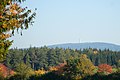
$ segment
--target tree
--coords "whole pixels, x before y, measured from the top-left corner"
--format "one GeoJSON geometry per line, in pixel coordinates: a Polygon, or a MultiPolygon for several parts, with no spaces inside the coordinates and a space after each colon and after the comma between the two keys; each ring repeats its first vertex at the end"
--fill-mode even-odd
{"type": "MultiPolygon", "coordinates": [[[[0,76],[5,77],[3,78],[9,77],[15,74],[15,72],[4,65],[2,64],[0,64],[0,76]]],[[[1,80],[1,79],[0,78],[0,80],[1,80]]]]}
{"type": "Polygon", "coordinates": [[[17,75],[19,75],[21,79],[22,80],[23,80],[34,74],[34,73],[33,69],[29,67],[25,64],[22,62],[21,63],[17,63],[19,64],[17,65],[15,70],[17,73],[17,75]]]}
{"type": "Polygon", "coordinates": [[[95,67],[92,63],[87,57],[85,54],[82,54],[79,59],[75,59],[73,58],[67,61],[67,64],[65,68],[65,75],[71,78],[75,79],[79,79],[85,77],[85,76],[94,74],[95,67]]]}
{"type": "Polygon", "coordinates": [[[118,60],[117,65],[119,68],[120,66],[120,60],[118,60]]]}
{"type": "MultiPolygon", "coordinates": [[[[0,61],[3,61],[4,60],[9,48],[13,41],[8,40],[8,38],[14,35],[14,31],[17,30],[17,32],[19,32],[23,30],[23,29],[27,29],[29,25],[32,25],[34,21],[33,22],[33,18],[35,18],[36,13],[31,11],[32,10],[28,10],[27,7],[23,8],[19,5],[24,1],[26,0],[0,0],[0,61]]],[[[22,36],[22,31],[21,34],[22,36]]]]}
{"type": "Polygon", "coordinates": [[[112,72],[112,66],[105,64],[100,64],[98,67],[98,72],[105,74],[113,73],[112,72]]]}

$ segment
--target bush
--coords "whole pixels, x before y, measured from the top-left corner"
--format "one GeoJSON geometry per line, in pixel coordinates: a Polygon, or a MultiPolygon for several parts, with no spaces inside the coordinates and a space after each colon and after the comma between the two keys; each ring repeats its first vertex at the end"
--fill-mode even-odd
{"type": "Polygon", "coordinates": [[[87,76],[81,80],[120,80],[120,73],[115,73],[107,75],[102,75],[98,73],[97,73],[92,76],[87,76]]]}
{"type": "MultiPolygon", "coordinates": [[[[34,75],[29,78],[29,80],[67,80],[63,75],[54,74],[56,73],[54,72],[50,72],[39,76],[38,75],[34,75]]],[[[67,79],[69,80],[71,79],[67,79]]]]}
{"type": "Polygon", "coordinates": [[[8,80],[26,80],[29,79],[25,76],[22,76],[22,75],[17,74],[15,75],[10,77],[8,80]]]}

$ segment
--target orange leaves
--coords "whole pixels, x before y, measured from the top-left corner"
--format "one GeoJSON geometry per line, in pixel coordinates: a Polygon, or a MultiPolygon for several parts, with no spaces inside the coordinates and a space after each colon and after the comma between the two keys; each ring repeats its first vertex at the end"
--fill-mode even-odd
{"type": "Polygon", "coordinates": [[[15,72],[7,68],[5,65],[1,64],[0,65],[0,72],[3,77],[7,77],[8,76],[16,74],[15,73],[15,72]]]}
{"type": "Polygon", "coordinates": [[[112,66],[105,64],[100,64],[98,67],[98,72],[101,72],[107,74],[112,73],[112,66]]]}
{"type": "Polygon", "coordinates": [[[10,13],[14,15],[17,15],[18,13],[19,8],[21,11],[22,8],[16,3],[12,4],[10,6],[10,13]]]}
{"type": "Polygon", "coordinates": [[[10,8],[10,9],[15,10],[18,8],[18,4],[16,3],[15,3],[11,5],[10,8]]]}
{"type": "Polygon", "coordinates": [[[15,10],[12,10],[11,8],[10,12],[14,15],[15,15],[19,13],[15,10]]]}
{"type": "Polygon", "coordinates": [[[0,14],[0,18],[3,18],[2,14],[1,16],[0,14]]]}

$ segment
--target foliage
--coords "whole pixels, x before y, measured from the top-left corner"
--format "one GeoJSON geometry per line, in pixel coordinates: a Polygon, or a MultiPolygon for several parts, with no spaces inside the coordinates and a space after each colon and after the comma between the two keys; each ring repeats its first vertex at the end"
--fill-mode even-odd
{"type": "Polygon", "coordinates": [[[77,80],[78,79],[82,78],[88,75],[92,75],[95,73],[93,72],[95,69],[95,67],[92,63],[87,57],[87,55],[83,54],[82,54],[79,59],[75,59],[73,58],[67,61],[67,64],[65,68],[65,75],[70,77],[67,78],[72,78],[77,80]]]}
{"type": "Polygon", "coordinates": [[[0,80],[4,80],[4,78],[0,73],[0,80]]]}
{"type": "Polygon", "coordinates": [[[44,68],[40,69],[36,71],[35,70],[35,75],[39,76],[45,74],[47,72],[43,69],[44,68]]]}
{"type": "Polygon", "coordinates": [[[59,69],[54,66],[52,68],[52,65],[49,69],[49,71],[57,71],[59,69]]]}
{"type": "MultiPolygon", "coordinates": [[[[81,63],[79,62],[83,62],[83,64],[81,65],[87,65],[89,61],[86,62],[86,58],[85,61],[83,57],[87,58],[88,61],[90,59],[94,65],[98,65],[106,63],[112,66],[117,66],[113,68],[117,69],[118,70],[114,73],[119,72],[119,67],[117,63],[120,58],[120,52],[113,51],[107,50],[97,50],[97,54],[92,53],[94,52],[93,49],[89,49],[77,50],[67,49],[55,48],[51,49],[45,46],[45,47],[38,48],[34,47],[33,48],[31,47],[27,49],[12,49],[10,50],[4,63],[10,68],[15,70],[17,65],[22,62],[23,63],[28,67],[30,67],[36,71],[40,72],[41,73],[41,70],[38,70],[44,68],[43,73],[45,69],[45,74],[41,75],[41,74],[34,74],[28,77],[28,79],[33,80],[38,80],[42,79],[49,80],[49,79],[53,80],[72,80],[74,76],[75,78],[73,79],[77,79],[81,78],[81,75],[78,73],[76,72],[83,70],[79,70],[80,67],[79,66],[72,69],[76,74],[71,73],[73,74],[72,75],[68,74],[71,72],[67,72],[65,69],[70,67],[66,67],[66,66],[68,62],[71,63],[72,67],[76,66],[77,65],[81,63]],[[80,55],[83,54],[83,56],[80,55]],[[77,76],[75,75],[78,74],[77,76]],[[66,61],[67,59],[67,63],[66,61]],[[51,66],[51,70],[50,68],[51,66]]],[[[97,68],[92,72],[91,70],[90,74],[92,75],[90,75],[83,71],[83,72],[86,74],[82,76],[86,78],[88,78],[84,80],[89,80],[88,77],[92,80],[99,80],[99,77],[102,80],[102,77],[104,80],[109,80],[108,77],[109,76],[110,78],[115,78],[115,80],[117,80],[114,76],[110,77],[110,74],[106,76],[107,75],[101,75],[100,73],[96,73],[96,72],[98,69],[97,68]],[[92,76],[95,72],[96,74],[92,76]],[[107,79],[106,78],[107,76],[107,79]]],[[[15,80],[20,80],[22,76],[22,75],[17,74],[9,78],[12,80],[17,79],[15,80]]],[[[118,79],[118,74],[116,74],[115,75],[118,79]]],[[[87,72],[89,69],[86,68],[87,72]]],[[[85,66],[83,66],[84,69],[85,66]]],[[[69,70],[68,68],[67,70],[69,70]]],[[[27,79],[26,77],[25,79],[27,79]]]]}
{"type": "Polygon", "coordinates": [[[20,76],[20,79],[28,78],[30,76],[34,74],[34,71],[29,67],[25,64],[23,63],[19,63],[16,67],[15,71],[18,73],[15,75],[20,76]]]}
{"type": "Polygon", "coordinates": [[[97,73],[91,76],[87,76],[81,80],[120,80],[120,73],[114,73],[107,75],[102,75],[97,73]]]}
{"type": "Polygon", "coordinates": [[[96,67],[97,66],[100,64],[110,64],[108,65],[119,67],[117,63],[120,58],[120,52],[113,51],[107,50],[98,50],[98,53],[96,54],[93,53],[92,49],[75,50],[69,49],[63,49],[59,48],[51,49],[45,46],[46,47],[37,48],[35,47],[31,48],[31,47],[27,49],[12,49],[10,50],[4,63],[10,68],[13,69],[15,69],[15,67],[17,64],[18,63],[23,62],[28,66],[35,70],[37,70],[43,68],[46,70],[48,70],[50,66],[56,66],[60,64],[60,63],[64,63],[64,61],[68,60],[72,57],[75,58],[79,58],[81,54],[86,54],[88,57],[96,67]]]}
{"type": "MultiPolygon", "coordinates": [[[[40,76],[36,75],[38,76],[34,75],[31,76],[27,79],[30,80],[76,80],[74,79],[68,78],[70,79],[66,78],[67,77],[63,75],[59,75],[54,72],[49,72],[43,75],[38,75],[40,76]]],[[[97,73],[93,75],[91,75],[85,76],[85,77],[81,79],[76,79],[79,80],[119,80],[120,78],[120,73],[114,73],[107,75],[102,75],[98,73],[97,73]]],[[[7,79],[8,80],[21,80],[20,77],[20,75],[16,75],[14,76],[13,76],[7,79]]],[[[4,79],[3,78],[3,80],[4,80],[4,79]]]]}
{"type": "Polygon", "coordinates": [[[112,66],[105,64],[100,64],[98,67],[98,72],[106,74],[112,73],[112,66]]]}
{"type": "MultiPolygon", "coordinates": [[[[23,29],[27,29],[29,27],[27,26],[33,24],[33,18],[35,18],[36,13],[32,13],[31,10],[28,10],[27,7],[23,8],[19,5],[23,2],[21,1],[26,1],[24,0],[0,0],[0,61],[3,61],[5,58],[9,48],[12,43],[12,41],[6,39],[14,35],[14,31],[17,30],[18,33],[20,29],[23,30],[23,29]]],[[[22,35],[22,32],[21,33],[22,35]]]]}
{"type": "Polygon", "coordinates": [[[63,75],[59,75],[54,72],[49,72],[43,75],[37,76],[35,75],[31,76],[29,80],[72,80],[70,79],[66,79],[63,75]]]}
{"type": "Polygon", "coordinates": [[[9,77],[15,74],[16,73],[12,70],[6,67],[5,65],[1,64],[0,65],[0,76],[5,78],[8,77],[9,77]]]}
{"type": "Polygon", "coordinates": [[[118,60],[117,65],[119,68],[120,66],[120,60],[118,60]]]}

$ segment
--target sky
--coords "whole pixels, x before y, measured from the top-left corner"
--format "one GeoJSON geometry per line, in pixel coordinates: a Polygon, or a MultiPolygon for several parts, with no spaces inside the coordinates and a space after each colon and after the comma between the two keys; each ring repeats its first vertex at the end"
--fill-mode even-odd
{"type": "Polygon", "coordinates": [[[111,43],[115,44],[120,45],[120,0],[27,0],[21,5],[26,6],[34,11],[35,8],[37,8],[36,14],[37,13],[34,25],[29,27],[29,29],[25,30],[23,30],[23,34],[21,37],[21,35],[16,33],[13,37],[10,38],[10,40],[14,40],[13,45],[12,44],[11,48],[16,48],[14,47],[21,48],[29,48],[30,46],[34,47],[38,47],[46,45],[60,44],[67,43],[75,43],[94,42],[104,42],[111,43]]]}

